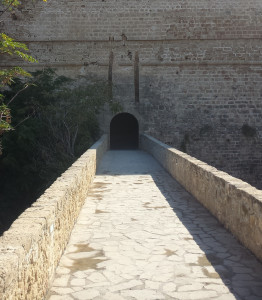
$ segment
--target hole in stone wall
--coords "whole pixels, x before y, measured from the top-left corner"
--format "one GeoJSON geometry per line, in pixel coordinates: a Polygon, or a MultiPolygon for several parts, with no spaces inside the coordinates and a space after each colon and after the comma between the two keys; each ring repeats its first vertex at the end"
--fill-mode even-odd
{"type": "Polygon", "coordinates": [[[252,127],[247,124],[243,124],[243,125],[241,129],[243,135],[247,137],[254,137],[256,134],[256,129],[253,127],[252,127]]]}
{"type": "Polygon", "coordinates": [[[136,149],[138,148],[139,140],[139,127],[137,119],[132,115],[128,113],[120,113],[113,118],[110,124],[110,149],[115,150],[126,149],[136,149]]]}

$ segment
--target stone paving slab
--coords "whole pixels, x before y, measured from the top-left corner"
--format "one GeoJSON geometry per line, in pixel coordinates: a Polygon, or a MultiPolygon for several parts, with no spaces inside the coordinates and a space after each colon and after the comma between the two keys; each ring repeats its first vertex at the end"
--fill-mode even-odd
{"type": "Polygon", "coordinates": [[[105,155],[99,168],[92,187],[72,233],[70,241],[62,258],[46,300],[85,300],[89,299],[122,300],[158,300],[162,299],[195,300],[200,299],[231,300],[235,299],[246,300],[262,300],[262,264],[248,251],[237,242],[232,235],[225,230],[212,215],[190,195],[149,155],[141,151],[109,151],[105,155]]]}

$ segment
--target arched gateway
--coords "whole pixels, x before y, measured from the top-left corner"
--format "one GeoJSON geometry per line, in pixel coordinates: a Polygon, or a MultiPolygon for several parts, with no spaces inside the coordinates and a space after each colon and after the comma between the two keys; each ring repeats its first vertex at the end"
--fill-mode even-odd
{"type": "Polygon", "coordinates": [[[110,127],[110,149],[115,149],[113,150],[122,149],[136,149],[138,148],[139,140],[139,127],[137,119],[131,114],[127,113],[121,113],[117,115],[111,120],[110,127]]]}

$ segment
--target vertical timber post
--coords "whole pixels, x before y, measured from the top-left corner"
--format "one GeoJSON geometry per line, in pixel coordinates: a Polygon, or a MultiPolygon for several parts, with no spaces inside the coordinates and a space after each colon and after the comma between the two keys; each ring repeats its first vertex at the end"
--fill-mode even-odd
{"type": "Polygon", "coordinates": [[[138,52],[135,53],[134,70],[134,78],[135,94],[135,102],[138,103],[139,103],[139,56],[138,52]]]}
{"type": "Polygon", "coordinates": [[[111,51],[109,56],[109,60],[108,77],[108,84],[109,94],[108,92],[110,100],[113,98],[113,73],[112,75],[113,69],[113,64],[114,56],[113,51],[111,51]]]}

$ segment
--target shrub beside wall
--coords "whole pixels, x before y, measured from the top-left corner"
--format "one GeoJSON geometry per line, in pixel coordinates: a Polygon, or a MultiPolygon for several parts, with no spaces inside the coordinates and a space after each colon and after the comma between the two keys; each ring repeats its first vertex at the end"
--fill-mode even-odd
{"type": "Polygon", "coordinates": [[[190,193],[210,211],[226,228],[232,232],[235,237],[256,255],[256,257],[262,261],[262,191],[255,188],[239,179],[233,177],[224,172],[218,170],[184,153],[166,145],[147,135],[141,135],[140,147],[154,156],[167,171],[190,193]]]}
{"type": "Polygon", "coordinates": [[[108,148],[108,137],[105,135],[86,152],[64,173],[47,189],[43,195],[14,222],[9,230],[4,233],[0,240],[0,300],[23,299],[32,300],[43,299],[58,263],[67,243],[74,225],[87,195],[89,187],[93,180],[98,162],[108,148]]]}

